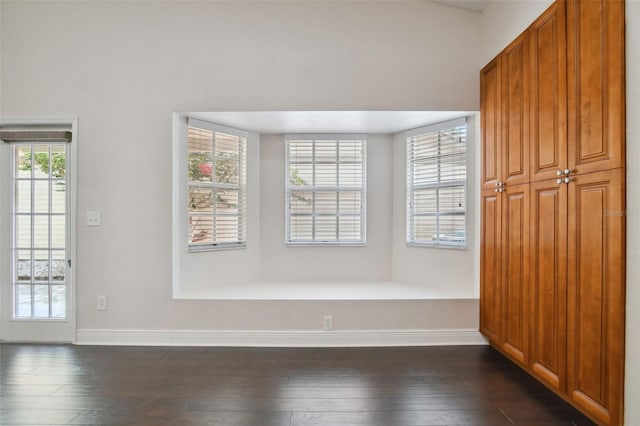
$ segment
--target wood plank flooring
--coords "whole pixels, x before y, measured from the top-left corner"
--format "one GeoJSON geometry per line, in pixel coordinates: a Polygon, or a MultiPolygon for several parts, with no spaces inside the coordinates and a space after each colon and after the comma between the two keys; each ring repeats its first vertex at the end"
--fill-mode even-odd
{"type": "Polygon", "coordinates": [[[188,425],[257,426],[364,425],[368,426],[463,425],[529,425],[562,426],[593,425],[589,420],[488,346],[384,348],[220,348],[130,347],[0,344],[0,425],[188,425]]]}

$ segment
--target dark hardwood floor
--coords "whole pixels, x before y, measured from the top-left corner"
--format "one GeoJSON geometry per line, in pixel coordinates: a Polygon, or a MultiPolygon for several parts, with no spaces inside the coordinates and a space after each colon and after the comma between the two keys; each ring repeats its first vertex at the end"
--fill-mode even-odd
{"type": "Polygon", "coordinates": [[[403,425],[589,425],[593,423],[489,347],[477,346],[391,348],[227,348],[130,347],[0,344],[0,424],[75,425],[253,425],[262,426],[353,425],[382,426],[403,425]]]}

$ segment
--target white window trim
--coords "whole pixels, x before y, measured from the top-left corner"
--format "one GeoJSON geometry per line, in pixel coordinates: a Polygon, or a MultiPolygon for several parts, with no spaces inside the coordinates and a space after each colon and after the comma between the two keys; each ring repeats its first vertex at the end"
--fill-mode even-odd
{"type": "Polygon", "coordinates": [[[328,247],[338,247],[342,246],[349,247],[359,247],[366,246],[367,242],[366,236],[367,198],[367,134],[357,133],[301,133],[297,134],[286,134],[285,137],[285,205],[285,246],[290,247],[317,246],[328,247]],[[359,191],[361,195],[360,228],[361,241],[338,241],[334,240],[322,241],[290,241],[290,200],[291,188],[289,184],[289,177],[290,173],[289,162],[289,142],[293,140],[302,140],[334,139],[339,140],[358,140],[362,141],[362,168],[363,172],[362,181],[362,187],[321,187],[313,185],[308,187],[312,188],[329,189],[339,191],[359,191]]]}
{"type": "MultiPolygon", "coordinates": [[[[469,153],[467,135],[467,147],[466,151],[467,173],[464,181],[465,229],[465,240],[464,245],[460,244],[448,244],[444,242],[410,241],[409,236],[410,230],[414,228],[413,219],[412,208],[410,204],[411,196],[414,187],[409,180],[409,171],[411,166],[408,160],[408,156],[406,152],[408,148],[408,139],[428,133],[436,132],[461,126],[468,125],[467,117],[455,119],[437,123],[405,131],[405,188],[406,192],[405,199],[405,206],[406,210],[405,221],[405,241],[407,246],[412,247],[438,248],[460,250],[467,250],[469,245],[468,225],[469,219],[468,199],[469,153]]],[[[460,185],[451,185],[455,187],[460,185]]]]}
{"type": "MultiPolygon", "coordinates": [[[[174,202],[175,204],[177,196],[179,204],[183,202],[184,207],[178,207],[178,216],[182,219],[180,226],[184,228],[186,233],[183,243],[189,253],[207,252],[211,251],[243,249],[247,247],[247,196],[246,179],[248,155],[247,157],[249,131],[247,131],[189,117],[186,117],[184,131],[185,133],[183,137],[179,137],[178,140],[184,140],[184,143],[177,147],[174,146],[174,158],[175,160],[176,149],[179,151],[177,156],[180,162],[177,166],[177,173],[181,174],[176,178],[176,165],[174,162],[174,202]],[[189,230],[188,220],[189,214],[187,206],[188,190],[189,186],[188,171],[188,131],[189,127],[193,127],[240,137],[245,139],[244,153],[241,155],[244,160],[244,169],[242,166],[240,172],[241,173],[240,182],[245,178],[245,184],[239,183],[240,196],[244,198],[243,212],[239,212],[240,220],[244,222],[244,237],[243,241],[201,244],[189,244],[187,238],[189,230]],[[182,186],[176,193],[175,189],[176,179],[182,186]]],[[[174,224],[174,239],[176,238],[175,231],[175,221],[174,224]]],[[[174,215],[176,213],[174,203],[174,215]]],[[[176,127],[181,128],[174,125],[174,132],[176,127]]]]}

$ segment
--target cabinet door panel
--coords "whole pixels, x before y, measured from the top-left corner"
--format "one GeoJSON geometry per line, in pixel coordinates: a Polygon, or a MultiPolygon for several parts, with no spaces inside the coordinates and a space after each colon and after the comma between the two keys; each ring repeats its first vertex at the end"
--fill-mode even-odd
{"type": "Polygon", "coordinates": [[[561,1],[553,4],[531,27],[531,79],[532,83],[531,96],[531,181],[550,179],[556,177],[557,170],[567,168],[567,115],[566,45],[566,36],[565,3],[561,1]]]}
{"type": "Polygon", "coordinates": [[[531,285],[531,367],[535,375],[552,387],[561,391],[566,388],[566,277],[567,255],[567,184],[559,184],[554,180],[531,183],[531,285]]]}
{"type": "Polygon", "coordinates": [[[568,389],[570,398],[603,424],[618,424],[621,418],[624,353],[624,251],[625,244],[624,223],[624,193],[622,171],[617,169],[609,171],[576,176],[569,186],[569,225],[568,304],[568,389]]]}
{"type": "Polygon", "coordinates": [[[529,124],[528,120],[529,108],[529,63],[528,37],[522,35],[512,42],[501,54],[501,81],[502,135],[500,156],[502,161],[499,178],[505,183],[510,185],[528,182],[529,178],[528,172],[529,166],[529,124]]]}
{"type": "Polygon", "coordinates": [[[489,339],[497,343],[501,342],[501,282],[501,240],[499,194],[492,189],[482,191],[481,208],[481,249],[481,287],[480,310],[480,331],[489,339]]]}
{"type": "Polygon", "coordinates": [[[624,2],[601,0],[584,1],[572,0],[567,3],[568,58],[569,140],[569,168],[579,174],[622,167],[624,162],[625,103],[624,90],[624,2]]]}
{"type": "Polygon", "coordinates": [[[502,320],[504,340],[503,345],[503,350],[517,361],[526,366],[528,361],[529,333],[528,311],[529,297],[529,184],[506,187],[505,192],[500,195],[502,204],[502,253],[501,262],[503,274],[502,281],[502,298],[504,302],[502,308],[503,316],[502,320]]]}
{"type": "Polygon", "coordinates": [[[487,188],[495,186],[499,179],[500,173],[500,148],[501,130],[500,87],[499,58],[496,58],[482,69],[480,73],[481,101],[480,110],[482,149],[482,186],[487,188]]]}

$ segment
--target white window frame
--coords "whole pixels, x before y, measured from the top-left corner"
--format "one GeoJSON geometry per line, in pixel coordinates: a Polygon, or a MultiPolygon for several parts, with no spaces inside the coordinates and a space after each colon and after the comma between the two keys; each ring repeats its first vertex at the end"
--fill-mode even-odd
{"type": "MultiPolygon", "coordinates": [[[[468,205],[467,201],[468,193],[468,173],[469,167],[468,163],[469,159],[468,140],[468,127],[466,118],[461,118],[405,131],[406,145],[406,243],[409,246],[455,249],[467,249],[469,237],[468,234],[468,205]],[[413,177],[415,173],[412,155],[413,140],[418,137],[454,128],[467,125],[467,142],[465,154],[466,172],[463,182],[459,183],[450,182],[442,184],[438,175],[437,182],[419,185],[414,184],[413,177]],[[460,187],[461,185],[464,189],[464,243],[452,242],[415,239],[415,214],[412,201],[414,192],[419,189],[434,188],[460,187]]],[[[436,217],[440,216],[439,207],[436,207],[436,217]]],[[[440,236],[440,230],[437,226],[436,233],[440,236]]]]}
{"type": "MultiPolygon", "coordinates": [[[[186,154],[184,164],[184,171],[186,178],[186,199],[188,200],[189,187],[205,187],[215,189],[238,189],[238,211],[237,215],[240,226],[239,237],[236,241],[193,243],[186,241],[189,252],[198,252],[215,250],[238,249],[246,248],[247,242],[247,190],[246,186],[247,166],[247,155],[248,133],[247,131],[237,129],[193,118],[187,118],[187,134],[190,128],[197,128],[238,137],[240,145],[239,149],[240,153],[239,160],[239,180],[238,184],[231,184],[201,183],[194,184],[189,181],[188,172],[188,163],[189,159],[188,148],[186,148],[186,154]]],[[[186,216],[187,238],[189,234],[189,225],[188,221],[189,215],[188,207],[187,209],[186,216]]],[[[211,215],[215,217],[215,208],[211,215]]],[[[188,133],[186,139],[188,146],[188,133]]]]}
{"type": "MultiPolygon", "coordinates": [[[[367,189],[367,134],[285,134],[285,141],[285,245],[294,247],[297,246],[366,246],[366,209],[367,203],[366,199],[367,189]],[[295,187],[296,190],[305,190],[313,192],[318,191],[333,191],[338,192],[343,191],[356,192],[360,192],[360,239],[352,241],[341,241],[336,238],[335,240],[317,240],[314,238],[310,240],[291,240],[291,193],[294,188],[290,183],[290,143],[297,140],[311,140],[314,144],[318,140],[360,140],[362,144],[362,185],[358,187],[354,186],[347,187],[343,186],[323,186],[311,185],[300,187],[295,187]]],[[[315,167],[315,158],[312,163],[315,167]]],[[[312,217],[315,217],[315,213],[312,213],[312,217]]],[[[335,231],[338,232],[338,226],[335,231]]]]}

